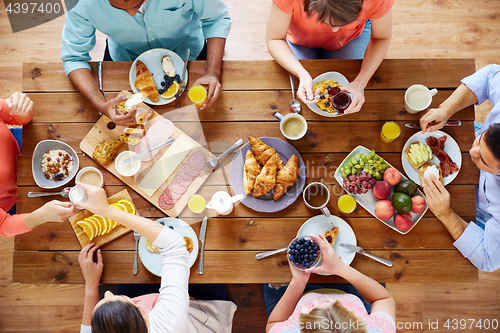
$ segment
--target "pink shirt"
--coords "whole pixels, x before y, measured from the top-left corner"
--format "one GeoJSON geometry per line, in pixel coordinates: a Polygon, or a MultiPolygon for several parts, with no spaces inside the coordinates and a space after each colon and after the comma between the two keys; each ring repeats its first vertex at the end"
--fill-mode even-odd
{"type": "Polygon", "coordinates": [[[357,318],[365,323],[368,330],[368,332],[387,333],[394,333],[396,332],[394,319],[391,316],[384,312],[372,312],[369,316],[362,302],[357,296],[350,294],[323,294],[311,292],[303,296],[298,302],[294,311],[287,321],[276,324],[271,328],[270,333],[277,333],[281,332],[294,333],[299,333],[300,331],[299,315],[304,307],[307,313],[313,308],[313,301],[326,302],[334,302],[339,300],[346,309],[353,311],[357,318]]]}
{"type": "Polygon", "coordinates": [[[32,118],[32,111],[28,117],[19,117],[10,115],[10,110],[3,99],[0,99],[0,141],[2,144],[2,149],[0,149],[0,236],[5,237],[23,233],[30,231],[24,226],[23,219],[23,215],[14,215],[12,216],[7,213],[14,205],[17,199],[16,171],[17,160],[20,150],[16,140],[6,125],[20,125],[27,124],[32,118]]]}
{"type": "Polygon", "coordinates": [[[291,23],[288,29],[287,38],[291,43],[312,48],[320,48],[333,51],[341,48],[354,38],[358,37],[362,33],[365,23],[369,19],[380,19],[388,13],[394,4],[394,0],[364,0],[361,11],[357,20],[345,26],[339,28],[337,32],[332,31],[330,25],[323,23],[318,23],[316,14],[308,17],[304,9],[304,4],[303,0],[273,0],[279,9],[287,14],[292,15],[291,23]]]}

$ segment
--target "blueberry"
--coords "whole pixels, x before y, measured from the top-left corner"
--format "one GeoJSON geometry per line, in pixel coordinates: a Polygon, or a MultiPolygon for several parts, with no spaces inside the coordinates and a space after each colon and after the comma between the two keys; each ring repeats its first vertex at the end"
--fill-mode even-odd
{"type": "Polygon", "coordinates": [[[173,230],[174,230],[173,226],[168,226],[168,228],[172,229],[173,230]]]}
{"type": "Polygon", "coordinates": [[[162,81],[161,84],[164,88],[166,86],[166,82],[164,81],[162,81]]]}
{"type": "Polygon", "coordinates": [[[176,74],[175,77],[176,80],[180,79],[180,75],[178,74],[176,74]]]}
{"type": "Polygon", "coordinates": [[[320,96],[321,99],[325,99],[326,97],[323,95],[320,96]]]}
{"type": "Polygon", "coordinates": [[[179,98],[179,94],[175,94],[175,98],[179,98]]]}
{"type": "Polygon", "coordinates": [[[290,255],[289,260],[293,262],[295,259],[295,257],[291,256],[290,255]]]}
{"type": "Polygon", "coordinates": [[[310,262],[304,264],[305,269],[306,268],[308,268],[312,265],[309,263],[310,262]]]}
{"type": "Polygon", "coordinates": [[[331,89],[331,86],[327,86],[326,89],[329,90],[331,89]]]}
{"type": "Polygon", "coordinates": [[[166,91],[163,89],[158,89],[158,92],[160,95],[164,93],[166,91]]]}
{"type": "Polygon", "coordinates": [[[326,101],[325,104],[325,106],[330,106],[330,102],[328,101],[326,101]]]}
{"type": "Polygon", "coordinates": [[[177,78],[174,80],[180,84],[182,81],[179,77],[177,80],[177,78]]]}
{"type": "Polygon", "coordinates": [[[169,76],[168,75],[164,75],[164,79],[166,82],[169,78],[169,76]]]}

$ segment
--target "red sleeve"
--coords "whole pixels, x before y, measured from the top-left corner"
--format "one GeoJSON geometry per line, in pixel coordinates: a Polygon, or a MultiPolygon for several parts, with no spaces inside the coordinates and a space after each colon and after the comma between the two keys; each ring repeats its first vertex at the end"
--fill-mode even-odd
{"type": "Polygon", "coordinates": [[[293,7],[294,9],[293,2],[295,0],[273,0],[273,1],[279,9],[285,13],[290,15],[293,14],[293,7]]]}
{"type": "Polygon", "coordinates": [[[372,19],[379,19],[386,15],[391,9],[393,7],[395,0],[378,0],[373,4],[372,11],[370,17],[372,19]]]}
{"type": "Polygon", "coordinates": [[[25,233],[31,230],[24,225],[23,218],[26,214],[21,214],[11,215],[6,212],[2,209],[0,209],[0,236],[7,237],[25,233]]]}
{"type": "Polygon", "coordinates": [[[2,118],[6,124],[11,125],[23,125],[29,123],[32,119],[33,114],[33,110],[31,110],[29,115],[25,117],[16,116],[12,116],[10,113],[10,109],[6,104],[4,99],[0,99],[0,118],[2,118]]]}

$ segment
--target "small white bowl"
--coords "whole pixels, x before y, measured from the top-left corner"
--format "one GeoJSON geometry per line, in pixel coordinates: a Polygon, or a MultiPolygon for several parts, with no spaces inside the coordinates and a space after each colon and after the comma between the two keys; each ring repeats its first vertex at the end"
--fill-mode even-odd
{"type": "Polygon", "coordinates": [[[76,176],[76,180],[77,182],[81,182],[81,179],[82,175],[88,172],[94,172],[98,174],[100,178],[100,181],[98,187],[103,187],[104,183],[103,178],[103,176],[99,169],[98,169],[94,167],[87,167],[83,168],[78,172],[76,176]]]}
{"type": "Polygon", "coordinates": [[[138,154],[133,151],[127,150],[128,151],[124,151],[118,155],[115,161],[115,168],[119,174],[125,177],[129,177],[133,176],[138,173],[141,167],[141,160],[135,161],[131,163],[123,163],[123,160],[137,155],[138,154]]]}

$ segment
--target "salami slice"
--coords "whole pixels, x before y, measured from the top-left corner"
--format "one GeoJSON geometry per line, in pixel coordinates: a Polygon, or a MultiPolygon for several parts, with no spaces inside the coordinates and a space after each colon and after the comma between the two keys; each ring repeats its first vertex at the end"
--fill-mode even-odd
{"type": "Polygon", "coordinates": [[[195,177],[199,175],[202,169],[199,170],[193,169],[187,165],[189,163],[186,163],[187,167],[185,168],[185,172],[194,179],[195,177]]]}
{"type": "Polygon", "coordinates": [[[207,158],[205,154],[199,151],[192,154],[187,163],[193,170],[198,170],[200,173],[204,166],[207,162],[207,158]]]}
{"type": "Polygon", "coordinates": [[[169,193],[168,188],[159,196],[158,202],[161,208],[167,210],[171,209],[175,204],[176,203],[172,198],[169,193]]]}
{"type": "MultiPolygon", "coordinates": [[[[186,191],[175,192],[171,186],[170,185],[167,189],[168,193],[169,192],[168,196],[169,195],[176,204],[177,202],[184,193],[186,191]]],[[[179,188],[176,189],[180,190],[179,188]]]]}
{"type": "MultiPolygon", "coordinates": [[[[175,194],[176,195],[180,194],[181,195],[185,193],[189,184],[183,183],[177,183],[169,185],[170,190],[171,189],[170,193],[171,195],[175,194]]],[[[171,197],[174,198],[174,196],[171,197]]]]}
{"type": "Polygon", "coordinates": [[[191,176],[186,170],[186,168],[189,168],[191,172],[192,171],[186,163],[180,168],[176,176],[176,178],[179,177],[179,178],[189,182],[192,182],[196,176],[191,176]]]}

